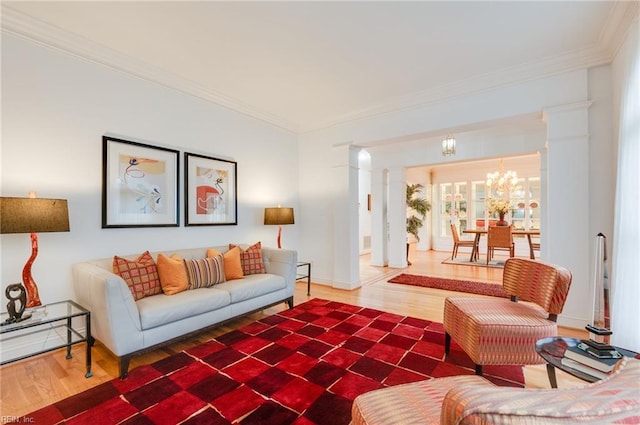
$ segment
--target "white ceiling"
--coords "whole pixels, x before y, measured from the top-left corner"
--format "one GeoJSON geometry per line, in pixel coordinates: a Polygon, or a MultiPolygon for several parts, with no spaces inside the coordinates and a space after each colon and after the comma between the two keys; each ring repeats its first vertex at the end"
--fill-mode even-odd
{"type": "Polygon", "coordinates": [[[302,132],[349,120],[408,107],[498,85],[610,62],[637,10],[637,2],[587,1],[496,1],[403,2],[395,1],[321,2],[169,1],[54,2],[2,1],[2,31],[25,37],[215,102],[295,132],[302,132]]]}

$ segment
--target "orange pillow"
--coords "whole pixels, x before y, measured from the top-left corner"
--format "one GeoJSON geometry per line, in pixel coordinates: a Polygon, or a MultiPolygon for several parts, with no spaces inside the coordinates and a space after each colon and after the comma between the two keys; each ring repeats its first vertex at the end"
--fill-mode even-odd
{"type": "MultiPolygon", "coordinates": [[[[240,251],[239,247],[235,247],[223,254],[225,275],[226,280],[231,280],[244,278],[243,270],[241,264],[240,255],[240,251]]],[[[210,247],[207,251],[207,257],[215,257],[216,255],[220,255],[220,252],[210,247]]]]}
{"type": "Polygon", "coordinates": [[[183,261],[178,255],[174,254],[170,258],[162,254],[158,254],[157,263],[158,272],[162,289],[166,295],[172,295],[187,290],[189,286],[186,268],[183,261]]]}

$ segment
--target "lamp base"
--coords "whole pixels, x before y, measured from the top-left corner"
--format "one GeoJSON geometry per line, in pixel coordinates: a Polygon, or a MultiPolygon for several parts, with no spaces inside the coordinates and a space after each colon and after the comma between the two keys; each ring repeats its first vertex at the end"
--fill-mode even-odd
{"type": "Polygon", "coordinates": [[[277,241],[277,245],[278,249],[281,249],[281,240],[282,226],[279,226],[278,230],[277,241]]]}
{"type": "Polygon", "coordinates": [[[32,252],[23,269],[23,280],[27,295],[27,300],[26,307],[29,308],[36,307],[42,305],[39,295],[38,288],[32,276],[31,268],[38,254],[38,239],[36,233],[30,233],[31,240],[32,252]]]}

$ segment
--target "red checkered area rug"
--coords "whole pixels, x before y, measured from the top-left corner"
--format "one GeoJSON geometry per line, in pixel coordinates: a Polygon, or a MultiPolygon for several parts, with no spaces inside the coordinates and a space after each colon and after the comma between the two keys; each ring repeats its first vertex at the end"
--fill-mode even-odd
{"type": "MultiPolygon", "coordinates": [[[[195,347],[152,364],[138,367],[131,371],[127,379],[115,379],[27,415],[37,424],[200,424],[322,425],[350,423],[352,402],[360,394],[381,388],[430,378],[474,373],[472,361],[454,343],[450,354],[444,361],[444,332],[441,324],[367,308],[319,299],[313,299],[289,310],[264,318],[195,347]]],[[[485,377],[501,386],[522,387],[524,382],[522,366],[485,366],[485,377]]]]}

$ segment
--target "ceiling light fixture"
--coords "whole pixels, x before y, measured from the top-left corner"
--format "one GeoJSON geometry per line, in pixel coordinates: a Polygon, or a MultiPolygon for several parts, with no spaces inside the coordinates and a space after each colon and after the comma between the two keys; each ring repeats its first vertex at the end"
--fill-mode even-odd
{"type": "Polygon", "coordinates": [[[453,135],[447,135],[442,141],[442,155],[444,156],[455,155],[456,151],[456,140],[453,135]]]}

